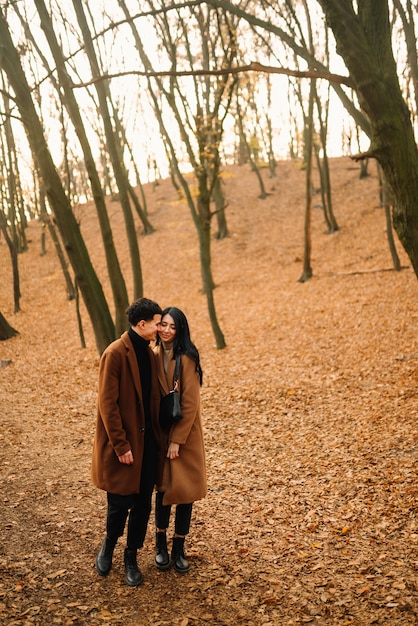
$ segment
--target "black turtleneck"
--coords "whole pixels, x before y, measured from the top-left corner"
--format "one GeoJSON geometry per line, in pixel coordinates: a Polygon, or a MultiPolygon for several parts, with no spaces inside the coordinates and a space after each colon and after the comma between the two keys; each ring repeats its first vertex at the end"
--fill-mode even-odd
{"type": "Polygon", "coordinates": [[[144,409],[146,426],[151,423],[150,408],[151,380],[151,368],[149,352],[149,344],[150,342],[144,339],[130,327],[128,333],[133,345],[137,359],[140,376],[142,391],[144,409]]]}

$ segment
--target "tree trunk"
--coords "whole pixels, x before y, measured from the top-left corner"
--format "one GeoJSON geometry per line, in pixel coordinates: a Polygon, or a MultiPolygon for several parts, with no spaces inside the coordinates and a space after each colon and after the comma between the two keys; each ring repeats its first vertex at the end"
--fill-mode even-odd
{"type": "Polygon", "coordinates": [[[392,225],[391,218],[390,204],[385,204],[384,211],[385,209],[386,224],[387,236],[389,247],[391,254],[393,265],[394,271],[400,271],[401,267],[400,260],[397,252],[393,235],[392,225]]]}
{"type": "Polygon", "coordinates": [[[415,119],[417,119],[418,111],[418,64],[417,41],[417,37],[415,31],[415,24],[414,17],[416,14],[417,8],[413,6],[411,0],[407,0],[405,10],[400,0],[393,0],[394,6],[398,12],[402,21],[406,47],[407,47],[407,53],[410,76],[414,91],[415,103],[415,119]]]}
{"type": "Polygon", "coordinates": [[[409,111],[402,96],[391,45],[391,34],[387,1],[362,0],[356,14],[350,0],[318,0],[325,12],[327,21],[333,32],[337,43],[337,49],[347,65],[360,105],[370,120],[371,134],[371,143],[369,152],[356,158],[375,157],[381,164],[385,177],[391,188],[394,203],[393,210],[393,224],[400,240],[412,263],[416,276],[418,276],[418,152],[409,111]]]}
{"type": "Polygon", "coordinates": [[[326,145],[323,144],[319,145],[314,144],[314,149],[317,166],[320,178],[321,194],[324,216],[328,230],[328,235],[338,231],[339,227],[333,212],[331,190],[330,176],[328,156],[326,150],[326,145]],[[323,157],[321,160],[320,153],[321,148],[323,152],[323,157]]]}
{"type": "MultiPolygon", "coordinates": [[[[133,187],[129,184],[127,175],[127,185],[128,193],[133,203],[138,216],[142,223],[144,228],[143,233],[145,235],[151,234],[156,231],[148,219],[146,207],[146,200],[143,189],[136,166],[135,165],[136,176],[142,197],[143,205],[142,207],[133,187]]],[[[133,159],[131,147],[128,143],[125,130],[119,119],[117,111],[112,102],[112,114],[115,125],[116,135],[121,137],[131,155],[131,162],[133,159]]]]}
{"type": "Polygon", "coordinates": [[[21,298],[18,258],[18,254],[16,246],[8,231],[7,221],[1,209],[0,210],[0,229],[3,233],[7,246],[8,246],[11,258],[13,275],[13,286],[14,308],[14,313],[20,312],[20,296],[21,298]]]}
{"type": "Polygon", "coordinates": [[[2,9],[0,7],[0,66],[5,72],[16,97],[16,102],[23,120],[34,159],[38,167],[44,182],[49,202],[54,214],[62,239],[80,288],[94,330],[97,348],[101,353],[115,337],[115,329],[102,288],[92,265],[86,246],[55,167],[44,136],[42,125],[36,111],[31,94],[17,51],[14,46],[2,9]]]}
{"type": "Polygon", "coordinates": [[[304,283],[312,277],[311,256],[311,224],[312,202],[312,163],[313,129],[313,108],[315,84],[312,79],[309,97],[309,106],[308,115],[305,122],[305,149],[306,171],[306,204],[305,215],[304,238],[304,250],[303,271],[301,276],[298,281],[304,283]]]}
{"type": "Polygon", "coordinates": [[[81,342],[81,346],[84,350],[86,348],[86,344],[85,339],[80,310],[79,291],[77,283],[75,285],[75,293],[76,309],[76,313],[79,332],[80,342],[81,342]]]}
{"type": "Polygon", "coordinates": [[[262,177],[255,161],[253,157],[251,149],[248,141],[244,131],[244,127],[243,123],[242,114],[238,102],[237,103],[237,115],[239,124],[241,141],[245,147],[247,154],[247,160],[250,164],[252,171],[254,171],[257,177],[259,184],[260,188],[260,192],[259,199],[266,199],[267,195],[262,177]]]}
{"type": "MultiPolygon", "coordinates": [[[[42,234],[45,239],[45,227],[47,227],[53,243],[63,273],[67,291],[67,297],[70,301],[74,299],[76,295],[75,290],[68,267],[67,261],[55,228],[50,215],[47,213],[45,198],[45,191],[42,183],[41,182],[40,197],[40,216],[43,226],[42,234]]],[[[43,242],[43,252],[45,253],[45,245],[43,242]]]]}
{"type": "MultiPolygon", "coordinates": [[[[200,255],[203,289],[204,293],[206,297],[210,321],[216,344],[217,349],[222,349],[226,347],[225,339],[218,322],[216,312],[214,300],[214,284],[211,270],[210,235],[210,222],[204,223],[200,220],[197,225],[199,240],[200,255]]],[[[205,207],[200,207],[199,213],[207,212],[211,209],[207,206],[205,207]]],[[[203,201],[198,198],[198,202],[203,201]]]]}
{"type": "Polygon", "coordinates": [[[393,235],[393,231],[391,217],[391,211],[392,201],[390,189],[384,176],[382,177],[381,194],[381,201],[385,211],[386,225],[386,229],[388,242],[393,264],[394,271],[401,271],[401,265],[399,257],[397,252],[393,235]]]}
{"type": "Polygon", "coordinates": [[[11,235],[16,252],[22,252],[28,249],[25,230],[27,226],[27,220],[23,206],[24,204],[22,195],[21,180],[19,172],[19,163],[11,122],[12,112],[10,108],[10,98],[7,92],[7,87],[3,85],[4,89],[3,99],[5,111],[4,122],[3,122],[6,141],[2,147],[4,164],[2,168],[5,168],[4,175],[7,176],[8,185],[9,205],[9,219],[11,227],[11,235]],[[19,219],[16,218],[18,213],[19,219]]]}
{"type": "Polygon", "coordinates": [[[225,202],[221,184],[221,180],[219,176],[218,176],[214,184],[213,192],[212,196],[215,204],[216,216],[217,223],[218,229],[215,235],[215,239],[221,240],[229,236],[229,233],[226,219],[225,210],[225,202]]]}
{"type": "Polygon", "coordinates": [[[320,177],[321,187],[321,192],[324,214],[328,227],[328,234],[338,231],[339,227],[333,211],[331,189],[331,184],[330,173],[327,149],[328,119],[328,106],[323,116],[322,105],[315,85],[315,98],[318,114],[320,145],[314,147],[320,177]],[[320,149],[322,149],[323,155],[321,160],[320,149]]]}
{"type": "MultiPolygon", "coordinates": [[[[269,114],[267,114],[266,119],[267,130],[268,144],[268,162],[270,178],[274,178],[277,176],[276,171],[276,165],[277,165],[274,153],[273,140],[274,134],[273,129],[273,125],[272,120],[269,114]]],[[[272,110],[272,96],[271,81],[269,76],[267,76],[267,100],[268,110],[272,110]]]]}
{"type": "Polygon", "coordinates": [[[0,341],[9,339],[18,334],[18,331],[13,328],[7,321],[4,317],[2,313],[0,311],[0,341]]]}

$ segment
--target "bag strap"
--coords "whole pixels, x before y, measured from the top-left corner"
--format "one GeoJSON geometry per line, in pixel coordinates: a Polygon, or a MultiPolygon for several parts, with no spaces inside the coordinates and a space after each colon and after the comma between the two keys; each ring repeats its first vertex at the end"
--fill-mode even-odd
{"type": "Polygon", "coordinates": [[[179,379],[180,367],[181,355],[177,353],[176,360],[174,375],[174,381],[175,385],[177,383],[179,379]]]}

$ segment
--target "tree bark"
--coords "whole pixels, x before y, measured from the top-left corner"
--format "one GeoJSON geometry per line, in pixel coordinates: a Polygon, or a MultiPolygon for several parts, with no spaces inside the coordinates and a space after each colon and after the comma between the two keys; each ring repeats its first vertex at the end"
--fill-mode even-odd
{"type": "Polygon", "coordinates": [[[42,234],[43,238],[42,253],[46,255],[45,246],[45,228],[47,228],[53,243],[63,274],[66,286],[68,300],[72,300],[76,297],[75,289],[69,270],[67,261],[54,225],[52,220],[52,216],[48,214],[45,199],[45,190],[43,184],[41,184],[40,193],[40,220],[42,221],[43,229],[42,234]]]}
{"type": "Polygon", "coordinates": [[[7,245],[9,249],[12,264],[13,278],[14,313],[20,312],[20,299],[21,295],[20,288],[20,281],[18,259],[18,252],[14,242],[8,231],[7,221],[1,209],[0,210],[0,229],[3,233],[7,245]]]}
{"type": "Polygon", "coordinates": [[[303,271],[301,276],[298,281],[302,283],[307,281],[312,277],[311,254],[312,243],[311,240],[311,225],[312,203],[312,174],[313,130],[313,111],[315,83],[312,79],[310,88],[308,114],[305,118],[305,149],[306,171],[306,204],[305,213],[304,236],[304,248],[303,271]]]}
{"type": "Polygon", "coordinates": [[[9,197],[8,201],[9,207],[8,214],[10,221],[12,240],[17,252],[22,252],[28,249],[25,230],[27,226],[27,219],[24,210],[23,192],[21,186],[21,179],[19,171],[19,161],[14,138],[11,122],[12,113],[10,106],[10,98],[7,92],[7,87],[2,81],[4,90],[3,99],[5,109],[4,126],[4,132],[6,140],[2,148],[4,164],[4,176],[7,176],[8,185],[7,183],[9,197]],[[19,219],[16,218],[18,213],[19,219]]]}
{"type": "MultiPolygon", "coordinates": [[[[214,299],[214,287],[211,269],[210,234],[210,222],[205,224],[200,219],[196,223],[199,239],[202,278],[203,288],[207,301],[209,317],[216,344],[217,349],[222,349],[226,347],[225,338],[218,322],[214,299]]],[[[209,203],[209,199],[207,199],[207,206],[200,208],[199,212],[209,214],[210,210],[209,203]]],[[[198,199],[198,203],[203,201],[198,199]]]]}
{"type": "Polygon", "coordinates": [[[7,321],[1,312],[0,313],[0,341],[9,339],[18,334],[18,331],[13,328],[7,321]]]}
{"type": "Polygon", "coordinates": [[[384,176],[382,176],[381,195],[381,204],[384,208],[385,212],[386,224],[386,229],[388,242],[393,264],[394,271],[401,271],[401,265],[399,257],[397,252],[393,234],[393,231],[391,217],[391,213],[392,199],[390,190],[386,180],[384,176]]]}
{"type": "Polygon", "coordinates": [[[259,169],[253,157],[251,149],[245,133],[243,120],[243,116],[237,97],[237,116],[239,125],[240,133],[241,140],[245,148],[247,155],[247,160],[250,164],[251,168],[255,173],[260,187],[260,192],[259,199],[266,199],[267,195],[265,187],[264,182],[259,169]]]}
{"type": "Polygon", "coordinates": [[[415,31],[415,27],[414,16],[417,9],[412,4],[411,0],[407,0],[405,10],[400,0],[393,0],[394,6],[398,12],[402,22],[405,38],[405,42],[407,49],[407,53],[410,76],[413,87],[415,99],[415,120],[418,115],[418,64],[417,41],[417,37],[415,31]]]}
{"type": "Polygon", "coordinates": [[[215,235],[215,239],[221,240],[229,236],[229,231],[228,229],[225,211],[225,200],[222,188],[221,182],[221,178],[218,176],[214,183],[212,198],[215,204],[216,215],[217,225],[218,229],[215,235]]]}

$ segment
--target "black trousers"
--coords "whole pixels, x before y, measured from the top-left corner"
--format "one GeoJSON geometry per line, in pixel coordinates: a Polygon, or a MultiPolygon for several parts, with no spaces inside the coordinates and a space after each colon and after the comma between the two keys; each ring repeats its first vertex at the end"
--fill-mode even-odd
{"type": "MultiPolygon", "coordinates": [[[[175,514],[175,533],[179,535],[185,535],[189,534],[193,503],[189,503],[187,504],[177,504],[175,514]]],[[[163,505],[162,502],[164,493],[160,492],[156,492],[155,511],[155,517],[156,527],[162,529],[168,529],[171,511],[171,505],[163,505]]]]}
{"type": "Polygon", "coordinates": [[[127,518],[128,519],[127,532],[127,548],[132,549],[138,549],[143,547],[152,506],[152,496],[156,479],[157,455],[155,443],[152,436],[145,443],[141,475],[140,490],[138,494],[122,495],[107,493],[108,508],[107,509],[106,532],[109,539],[116,543],[117,539],[123,535],[127,518]]]}

